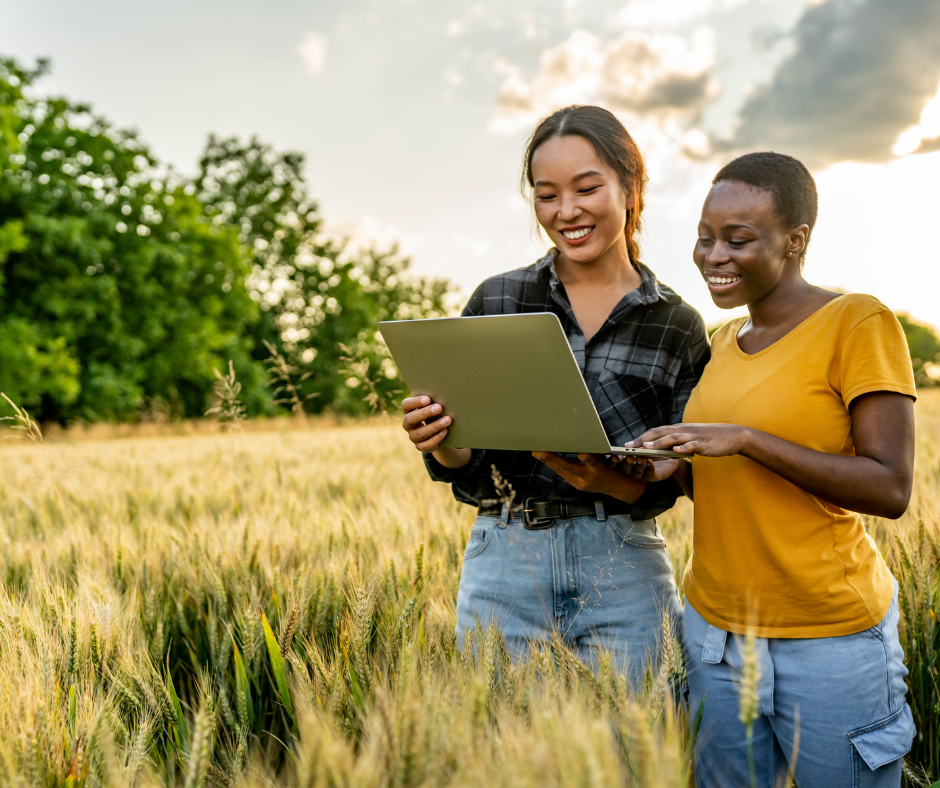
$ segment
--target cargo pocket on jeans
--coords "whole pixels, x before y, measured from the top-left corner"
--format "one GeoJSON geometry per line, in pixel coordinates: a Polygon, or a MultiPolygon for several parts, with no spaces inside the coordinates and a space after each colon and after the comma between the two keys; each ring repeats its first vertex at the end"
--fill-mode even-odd
{"type": "Polygon", "coordinates": [[[887,718],[850,732],[848,736],[855,750],[856,766],[856,774],[859,767],[858,761],[859,757],[869,769],[874,770],[901,758],[909,752],[916,730],[909,705],[905,703],[900,710],[887,718]]]}

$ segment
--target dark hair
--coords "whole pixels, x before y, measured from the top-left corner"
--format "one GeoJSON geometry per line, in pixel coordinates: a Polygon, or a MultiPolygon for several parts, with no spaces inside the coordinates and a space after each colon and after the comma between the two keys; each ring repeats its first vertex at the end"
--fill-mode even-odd
{"type": "Polygon", "coordinates": [[[573,105],[558,110],[539,122],[528,141],[524,158],[523,191],[534,186],[532,171],[532,158],[538,147],[551,138],[574,135],[581,136],[592,145],[599,159],[616,173],[622,186],[634,199],[633,208],[627,211],[625,234],[629,258],[634,267],[638,266],[639,246],[635,236],[640,227],[640,218],[644,205],[644,189],[648,179],[644,159],[631,136],[620,122],[611,112],[598,106],[584,105],[573,105]]]}
{"type": "Polygon", "coordinates": [[[806,224],[809,230],[800,258],[801,266],[805,259],[810,235],[815,225],[818,209],[817,189],[813,177],[802,162],[788,155],[772,152],[753,152],[739,157],[724,166],[712,180],[713,185],[723,181],[737,181],[772,193],[776,212],[787,229],[806,224]]]}

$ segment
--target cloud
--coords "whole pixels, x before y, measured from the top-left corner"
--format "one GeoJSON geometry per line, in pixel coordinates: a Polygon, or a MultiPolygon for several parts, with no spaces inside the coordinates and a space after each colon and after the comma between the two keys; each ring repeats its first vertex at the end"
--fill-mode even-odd
{"type": "Polygon", "coordinates": [[[307,67],[308,71],[311,75],[316,75],[324,70],[326,62],[326,57],[327,37],[316,31],[308,31],[297,48],[297,50],[307,67]]]}
{"type": "Polygon", "coordinates": [[[939,136],[928,139],[923,139],[920,143],[918,147],[913,153],[928,153],[940,151],[940,136],[939,136]]]}
{"type": "Polygon", "coordinates": [[[707,15],[713,8],[713,0],[633,0],[624,5],[612,20],[613,24],[630,29],[644,29],[681,24],[707,15]]]}
{"type": "Polygon", "coordinates": [[[454,87],[460,86],[464,81],[464,76],[455,68],[451,67],[444,72],[443,77],[448,84],[454,87]]]}
{"type": "Polygon", "coordinates": [[[689,38],[665,33],[627,32],[606,44],[589,31],[577,30],[560,44],[543,52],[535,75],[526,81],[519,67],[505,60],[496,60],[496,70],[504,77],[497,101],[497,115],[490,127],[496,131],[513,130],[562,106],[574,103],[600,104],[613,111],[639,116],[652,116],[662,121],[697,118],[702,108],[717,95],[719,87],[712,73],[715,60],[714,32],[709,28],[701,27],[689,38]]]}
{"type": "Polygon", "coordinates": [[[651,29],[676,27],[704,17],[715,11],[730,9],[750,2],[750,0],[629,0],[614,16],[610,23],[616,26],[627,29],[651,29]]]}
{"type": "Polygon", "coordinates": [[[919,122],[902,132],[893,146],[892,152],[899,157],[913,153],[921,153],[930,152],[940,149],[940,88],[938,88],[937,94],[925,105],[921,113],[919,122]]]}
{"type": "Polygon", "coordinates": [[[937,90],[940,75],[940,4],[935,0],[827,0],[808,6],[792,34],[793,51],[777,69],[770,83],[757,88],[744,102],[733,137],[718,143],[717,150],[775,149],[800,157],[808,166],[818,169],[839,161],[883,162],[904,150],[931,150],[932,140],[912,134],[901,143],[898,135],[919,124],[922,110],[937,90]]]}

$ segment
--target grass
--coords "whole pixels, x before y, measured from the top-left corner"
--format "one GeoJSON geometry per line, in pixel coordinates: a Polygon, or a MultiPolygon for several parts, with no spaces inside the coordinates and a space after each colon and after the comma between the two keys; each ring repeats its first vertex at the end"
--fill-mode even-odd
{"type": "MultiPolygon", "coordinates": [[[[388,420],[357,425],[245,423],[243,429],[210,435],[205,428],[149,430],[158,437],[98,437],[98,433],[3,441],[0,457],[0,785],[493,786],[686,786],[689,779],[687,721],[669,702],[678,659],[634,695],[606,660],[592,673],[559,643],[513,665],[496,630],[475,632],[476,658],[454,646],[455,601],[464,545],[474,512],[453,502],[447,486],[431,484],[403,432],[388,420]]],[[[940,654],[940,499],[940,397],[933,393],[918,404],[917,476],[912,510],[896,524],[874,519],[868,527],[901,584],[902,629],[918,735],[910,760],[910,785],[940,778],[940,654]]],[[[679,573],[690,550],[691,507],[682,503],[660,520],[679,573]]]]}

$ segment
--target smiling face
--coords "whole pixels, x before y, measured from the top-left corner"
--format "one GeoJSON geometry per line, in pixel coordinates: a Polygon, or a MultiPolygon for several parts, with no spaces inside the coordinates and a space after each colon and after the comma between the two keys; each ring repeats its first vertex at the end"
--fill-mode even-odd
{"type": "Polygon", "coordinates": [[[772,193],[737,181],[721,181],[713,186],[703,206],[693,258],[707,284],[715,305],[728,309],[760,301],[775,291],[780,284],[789,277],[800,277],[799,256],[805,243],[808,230],[806,224],[794,229],[785,228],[777,212],[772,193]]]}
{"type": "Polygon", "coordinates": [[[627,258],[625,236],[626,214],[633,204],[632,197],[626,193],[614,171],[599,159],[593,145],[580,135],[553,136],[538,147],[532,157],[531,171],[534,184],[536,217],[564,258],[574,263],[588,264],[616,249],[627,258]]]}

